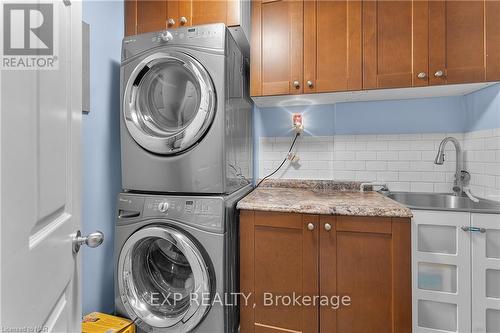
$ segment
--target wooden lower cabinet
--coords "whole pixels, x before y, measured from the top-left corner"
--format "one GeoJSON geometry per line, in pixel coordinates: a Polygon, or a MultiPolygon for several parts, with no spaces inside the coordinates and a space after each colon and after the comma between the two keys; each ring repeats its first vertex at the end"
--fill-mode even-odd
{"type": "Polygon", "coordinates": [[[331,216],[253,211],[240,211],[240,277],[241,293],[250,296],[247,301],[241,298],[241,333],[316,332],[326,333],[411,332],[411,262],[410,219],[331,216]],[[293,296],[299,301],[293,304],[293,296]]]}

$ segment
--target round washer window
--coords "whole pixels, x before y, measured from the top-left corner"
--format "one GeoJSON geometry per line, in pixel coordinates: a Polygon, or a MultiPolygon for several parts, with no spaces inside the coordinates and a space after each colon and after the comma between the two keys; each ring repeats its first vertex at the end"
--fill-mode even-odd
{"type": "Polygon", "coordinates": [[[146,330],[150,328],[168,328],[175,333],[177,328],[184,330],[197,326],[209,309],[209,305],[202,302],[192,301],[193,297],[200,300],[211,294],[211,275],[201,250],[189,237],[180,231],[169,226],[162,225],[143,228],[131,235],[124,245],[121,251],[118,264],[118,283],[122,301],[130,317],[146,330]]]}
{"type": "Polygon", "coordinates": [[[165,155],[178,154],[187,150],[201,140],[210,126],[215,115],[216,101],[213,85],[208,73],[200,63],[188,55],[180,52],[170,52],[151,55],[142,61],[131,74],[125,89],[123,110],[125,123],[129,132],[135,141],[145,149],[154,153],[165,155]]]}

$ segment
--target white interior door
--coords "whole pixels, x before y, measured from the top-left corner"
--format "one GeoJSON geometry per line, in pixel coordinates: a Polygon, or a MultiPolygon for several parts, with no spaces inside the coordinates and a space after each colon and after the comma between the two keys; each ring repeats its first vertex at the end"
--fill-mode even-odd
{"type": "Polygon", "coordinates": [[[81,305],[79,291],[79,260],[72,250],[72,240],[80,224],[80,138],[81,116],[81,2],[56,0],[52,2],[57,16],[54,32],[58,37],[58,70],[2,70],[0,74],[1,93],[0,128],[0,256],[1,260],[0,285],[0,326],[4,329],[27,329],[23,331],[60,332],[81,332],[81,305]]]}
{"type": "Polygon", "coordinates": [[[464,232],[461,227],[470,225],[470,213],[431,211],[421,211],[415,210],[412,222],[412,266],[413,312],[413,333],[457,332],[462,333],[470,332],[471,326],[470,251],[470,236],[468,232],[464,232]]]}
{"type": "Polygon", "coordinates": [[[500,333],[500,215],[496,214],[472,214],[472,227],[475,227],[471,233],[472,245],[472,325],[474,333],[500,333]]]}

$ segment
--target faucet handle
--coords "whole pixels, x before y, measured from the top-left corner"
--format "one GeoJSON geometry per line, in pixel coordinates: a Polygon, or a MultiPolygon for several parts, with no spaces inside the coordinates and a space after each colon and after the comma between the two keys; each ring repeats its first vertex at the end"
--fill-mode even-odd
{"type": "Polygon", "coordinates": [[[461,182],[464,186],[470,182],[471,176],[469,172],[465,170],[461,170],[460,175],[460,180],[461,182]]]}

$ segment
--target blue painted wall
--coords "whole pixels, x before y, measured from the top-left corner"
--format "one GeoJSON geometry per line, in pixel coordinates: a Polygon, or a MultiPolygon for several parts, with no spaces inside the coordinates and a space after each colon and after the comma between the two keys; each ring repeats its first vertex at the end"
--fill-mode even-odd
{"type": "Polygon", "coordinates": [[[269,136],[292,136],[291,126],[292,114],[296,112],[303,113],[303,117],[306,135],[329,136],[336,134],[386,134],[409,133],[456,132],[463,132],[466,128],[466,111],[464,107],[464,98],[460,96],[449,97],[403,100],[340,103],[330,105],[308,106],[301,106],[282,108],[265,108],[261,109],[255,108],[255,120],[256,134],[264,137],[269,136]]]}
{"type": "Polygon", "coordinates": [[[467,118],[466,127],[467,125],[466,131],[472,131],[484,129],[500,128],[500,83],[491,87],[486,88],[471,94],[465,96],[465,106],[467,118]]]}
{"type": "Polygon", "coordinates": [[[99,248],[93,249],[83,248],[82,253],[82,286],[83,314],[98,311],[110,313],[114,311],[113,250],[116,196],[121,187],[120,147],[119,138],[119,67],[121,51],[121,42],[123,35],[123,1],[98,1],[84,0],[83,5],[83,20],[90,24],[91,34],[91,112],[83,117],[82,157],[83,161],[83,185],[82,230],[84,234],[100,229],[105,235],[105,242],[99,248]]]}

